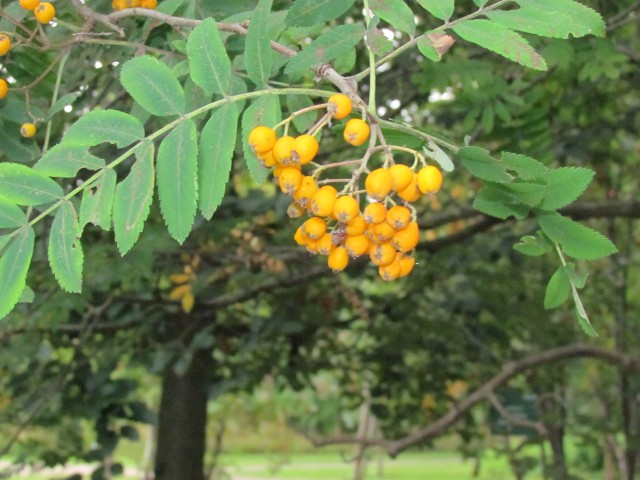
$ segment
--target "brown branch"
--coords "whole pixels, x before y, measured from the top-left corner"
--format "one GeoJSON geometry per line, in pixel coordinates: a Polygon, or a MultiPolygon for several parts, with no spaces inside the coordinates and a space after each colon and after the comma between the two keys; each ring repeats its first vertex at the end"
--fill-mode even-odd
{"type": "Polygon", "coordinates": [[[492,405],[500,415],[510,424],[527,428],[536,431],[540,437],[545,437],[548,435],[548,431],[542,422],[534,422],[512,415],[493,392],[487,397],[492,405]]]}

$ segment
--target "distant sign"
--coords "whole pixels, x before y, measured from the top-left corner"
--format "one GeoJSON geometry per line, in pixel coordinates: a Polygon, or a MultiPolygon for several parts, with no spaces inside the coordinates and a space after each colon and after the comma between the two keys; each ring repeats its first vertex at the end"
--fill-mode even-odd
{"type": "MultiPolygon", "coordinates": [[[[531,393],[526,393],[515,389],[511,389],[497,395],[498,399],[510,416],[515,418],[533,422],[539,421],[539,416],[537,406],[538,395],[531,393]]],[[[531,438],[538,437],[538,432],[534,429],[513,423],[503,416],[492,406],[489,413],[489,417],[490,427],[493,434],[506,435],[506,434],[524,436],[531,438]]]]}

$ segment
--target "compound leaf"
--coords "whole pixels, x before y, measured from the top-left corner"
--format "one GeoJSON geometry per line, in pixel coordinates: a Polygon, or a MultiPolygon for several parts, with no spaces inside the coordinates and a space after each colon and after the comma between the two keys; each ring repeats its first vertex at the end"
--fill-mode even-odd
{"type": "Polygon", "coordinates": [[[85,114],[77,121],[66,130],[62,142],[67,145],[84,146],[88,147],[97,145],[105,142],[114,143],[119,148],[123,148],[144,138],[144,128],[141,122],[133,116],[126,113],[114,110],[95,110],[85,114]]]}
{"type": "Polygon", "coordinates": [[[339,17],[351,8],[356,0],[296,0],[289,10],[285,19],[286,25],[300,27],[317,25],[333,19],[339,17]]]}
{"type": "Polygon", "coordinates": [[[70,145],[63,143],[55,146],[45,153],[43,157],[32,167],[44,175],[54,177],[71,178],[77,176],[79,169],[99,170],[105,166],[105,161],[91,154],[86,146],[74,145],[70,145]]]}
{"type": "Polygon", "coordinates": [[[112,219],[112,213],[117,176],[113,169],[105,169],[102,176],[84,190],[80,210],[80,230],[89,222],[106,230],[110,230],[112,219]]]}
{"type": "Polygon", "coordinates": [[[190,33],[187,43],[187,52],[189,60],[190,74],[194,82],[204,90],[211,93],[227,94],[230,87],[231,73],[232,68],[230,60],[214,19],[208,17],[190,33]]]}
{"type": "Polygon", "coordinates": [[[28,222],[27,218],[24,212],[15,204],[8,201],[4,198],[0,196],[0,228],[11,228],[23,226],[28,222]]]}
{"type": "Polygon", "coordinates": [[[24,165],[6,162],[7,163],[0,163],[0,191],[3,197],[14,204],[31,206],[48,203],[59,200],[64,194],[62,188],[52,179],[24,165]]]}
{"type": "Polygon", "coordinates": [[[595,173],[594,171],[586,168],[576,167],[562,167],[549,171],[540,177],[546,184],[545,194],[538,208],[545,210],[556,210],[565,206],[571,203],[579,197],[585,190],[592,180],[595,173]]]}
{"type": "Polygon", "coordinates": [[[442,20],[448,20],[452,15],[454,11],[455,0],[418,0],[418,3],[426,10],[434,16],[442,20]]]}
{"type": "Polygon", "coordinates": [[[266,88],[271,71],[272,57],[269,30],[269,18],[272,4],[272,0],[260,0],[253,11],[247,33],[244,57],[245,67],[250,79],[260,88],[266,88]]]}
{"type": "Polygon", "coordinates": [[[370,0],[369,5],[372,11],[379,17],[397,29],[412,35],[415,33],[415,27],[416,29],[414,14],[404,0],[370,0]]]}
{"type": "Polygon", "coordinates": [[[51,227],[48,250],[49,264],[54,275],[61,287],[66,291],[77,293],[81,292],[82,280],[83,252],[79,239],[79,230],[78,219],[73,204],[69,201],[65,200],[58,209],[51,227]]]}
{"type": "Polygon", "coordinates": [[[34,229],[28,227],[19,232],[10,241],[0,256],[0,293],[0,318],[5,317],[17,304],[26,285],[26,278],[33,252],[35,237],[34,229]]]}

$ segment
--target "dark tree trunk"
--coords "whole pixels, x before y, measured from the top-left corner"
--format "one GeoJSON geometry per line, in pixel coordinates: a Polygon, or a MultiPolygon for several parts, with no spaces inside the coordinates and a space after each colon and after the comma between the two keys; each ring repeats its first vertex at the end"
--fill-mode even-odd
{"type": "Polygon", "coordinates": [[[213,367],[213,360],[210,351],[200,350],[195,353],[190,366],[183,375],[179,375],[174,371],[173,364],[169,365],[163,373],[162,384],[162,392],[157,433],[155,468],[155,480],[204,480],[204,456],[206,445],[207,405],[208,396],[207,391],[208,383],[213,367]]]}
{"type": "Polygon", "coordinates": [[[539,405],[542,420],[548,433],[548,441],[550,445],[552,453],[551,465],[549,465],[548,470],[549,476],[554,480],[569,480],[570,477],[566,461],[566,457],[564,447],[564,413],[563,408],[554,397],[552,393],[541,398],[539,405]]]}

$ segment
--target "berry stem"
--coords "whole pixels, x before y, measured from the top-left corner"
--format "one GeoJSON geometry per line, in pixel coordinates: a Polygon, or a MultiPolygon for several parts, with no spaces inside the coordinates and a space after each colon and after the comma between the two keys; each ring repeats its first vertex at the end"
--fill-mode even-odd
{"type": "Polygon", "coordinates": [[[328,103],[321,103],[323,104],[314,105],[307,107],[301,109],[291,114],[291,115],[274,126],[273,129],[276,130],[280,127],[284,125],[288,125],[293,119],[301,115],[309,112],[314,110],[323,109],[327,107],[328,103]]]}
{"type": "MultiPolygon", "coordinates": [[[[54,88],[51,101],[51,107],[55,104],[58,98],[59,90],[63,72],[67,60],[70,54],[71,50],[67,49],[61,59],[59,64],[56,78],[56,82],[54,88]]],[[[42,153],[47,152],[50,139],[51,125],[51,120],[50,118],[46,125],[45,137],[42,149],[42,153]]]]}

